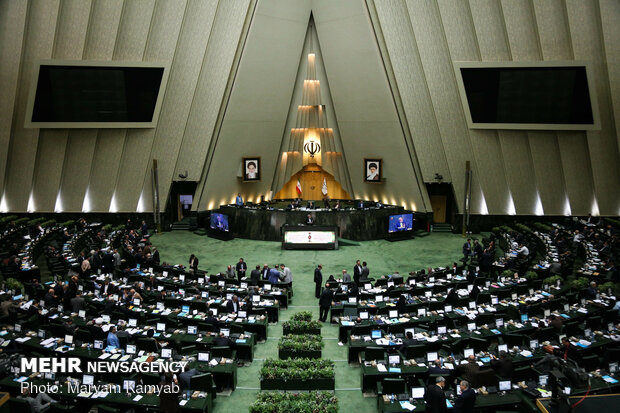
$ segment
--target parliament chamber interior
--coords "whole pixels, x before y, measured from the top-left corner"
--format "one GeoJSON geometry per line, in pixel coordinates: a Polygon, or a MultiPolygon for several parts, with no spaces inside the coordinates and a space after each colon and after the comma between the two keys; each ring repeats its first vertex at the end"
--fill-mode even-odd
{"type": "Polygon", "coordinates": [[[620,129],[620,1],[610,0],[10,0],[0,4],[0,412],[189,413],[486,412],[546,413],[620,411],[620,129]]]}

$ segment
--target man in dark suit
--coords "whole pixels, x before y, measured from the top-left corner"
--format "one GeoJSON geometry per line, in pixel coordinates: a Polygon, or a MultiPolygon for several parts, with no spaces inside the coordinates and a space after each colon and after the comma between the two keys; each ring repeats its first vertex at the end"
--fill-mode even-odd
{"type": "Polygon", "coordinates": [[[219,321],[214,315],[213,311],[209,311],[208,316],[205,320],[206,325],[207,324],[211,324],[213,327],[215,331],[219,331],[219,321]]]}
{"type": "Polygon", "coordinates": [[[499,355],[499,359],[494,359],[490,361],[490,365],[495,371],[498,376],[502,378],[511,378],[514,372],[514,368],[512,362],[505,351],[500,351],[499,355]]]}
{"type": "Polygon", "coordinates": [[[261,275],[260,267],[258,264],[253,271],[252,269],[250,276],[251,276],[251,284],[255,286],[257,285],[261,275]]]}
{"type": "Polygon", "coordinates": [[[224,336],[224,333],[220,333],[219,336],[216,337],[213,342],[213,346],[217,346],[217,347],[221,346],[234,347],[234,342],[228,337],[224,336]]]}
{"type": "Polygon", "coordinates": [[[472,250],[471,239],[467,239],[467,241],[463,244],[462,251],[465,259],[467,259],[472,254],[472,250]]]}
{"type": "Polygon", "coordinates": [[[240,306],[239,300],[237,296],[238,295],[233,295],[232,300],[229,300],[226,305],[227,312],[230,314],[235,313],[233,314],[237,314],[239,310],[240,306]]]}
{"type": "Polygon", "coordinates": [[[475,376],[479,372],[480,368],[476,361],[476,357],[473,355],[468,356],[468,362],[458,366],[457,371],[464,379],[471,381],[475,376]]]}
{"type": "Polygon", "coordinates": [[[80,310],[84,310],[86,306],[84,298],[82,297],[82,293],[81,291],[77,291],[76,296],[71,299],[70,302],[71,307],[73,312],[78,314],[80,310]]]}
{"type": "Polygon", "coordinates": [[[323,281],[322,270],[322,266],[320,263],[314,271],[315,294],[316,299],[320,298],[321,293],[322,279],[323,281]]]}
{"type": "Polygon", "coordinates": [[[362,271],[362,267],[360,263],[360,260],[357,260],[355,265],[353,269],[353,274],[354,282],[357,284],[359,284],[362,271]]]}
{"type": "Polygon", "coordinates": [[[321,295],[319,299],[320,313],[319,321],[325,322],[327,319],[333,298],[334,294],[333,290],[329,288],[325,288],[321,295]]]}
{"type": "Polygon", "coordinates": [[[240,258],[238,264],[237,262],[236,267],[237,277],[240,282],[242,278],[245,277],[247,268],[247,264],[245,263],[243,258],[240,258]]]}
{"type": "Polygon", "coordinates": [[[469,384],[465,379],[460,382],[461,395],[456,399],[454,407],[454,413],[473,413],[476,398],[476,394],[474,390],[470,388],[469,384]]]}
{"type": "Polygon", "coordinates": [[[426,412],[433,413],[447,413],[447,407],[445,395],[444,391],[445,383],[445,379],[441,376],[436,378],[436,383],[428,386],[425,392],[424,397],[426,404],[426,412]]]}
{"type": "Polygon", "coordinates": [[[269,264],[264,264],[264,265],[261,271],[261,279],[264,280],[268,280],[269,278],[270,269],[268,265],[269,264]]]}
{"type": "Polygon", "coordinates": [[[429,374],[435,374],[450,375],[451,371],[449,369],[445,368],[442,367],[441,360],[435,360],[434,364],[430,366],[429,367],[429,374]]]}
{"type": "Polygon", "coordinates": [[[369,276],[369,268],[367,267],[367,263],[364,261],[362,264],[362,270],[360,278],[360,282],[361,280],[363,282],[368,280],[369,276]]]}

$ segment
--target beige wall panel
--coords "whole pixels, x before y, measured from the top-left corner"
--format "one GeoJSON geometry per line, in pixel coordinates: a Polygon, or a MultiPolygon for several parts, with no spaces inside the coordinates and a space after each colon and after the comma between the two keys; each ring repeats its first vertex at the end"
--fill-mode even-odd
{"type": "Polygon", "coordinates": [[[41,131],[38,147],[37,158],[35,165],[33,184],[33,197],[37,208],[37,212],[55,212],[56,202],[59,190],[62,175],[65,152],[67,146],[68,136],[68,129],[45,129],[41,131]]]}
{"type": "Polygon", "coordinates": [[[517,61],[529,61],[540,60],[541,57],[536,24],[534,17],[534,10],[531,0],[502,0],[501,3],[506,32],[510,47],[512,60],[517,61]]]}
{"type": "MultiPolygon", "coordinates": [[[[617,26],[620,21],[620,2],[615,0],[599,0],[605,54],[606,68],[609,79],[609,90],[611,98],[612,109],[616,138],[620,148],[620,134],[618,128],[618,124],[620,121],[620,31],[617,26]]],[[[619,204],[616,214],[620,215],[620,206],[619,204]]]]}
{"type": "Polygon", "coordinates": [[[27,8],[27,1],[0,1],[0,89],[2,93],[2,99],[0,99],[0,199],[4,190],[5,176],[13,121],[14,107],[18,85],[20,62],[26,22],[27,8]]]}
{"type": "MultiPolygon", "coordinates": [[[[37,161],[34,165],[35,174],[32,193],[37,206],[37,210],[48,211],[54,211],[61,183],[63,166],[65,158],[65,150],[72,150],[66,146],[69,134],[68,130],[48,129],[41,129],[38,146],[37,161]],[[52,142],[47,142],[48,138],[52,142]]],[[[63,0],[60,4],[60,8],[53,50],[52,58],[67,60],[81,60],[85,46],[92,2],[79,0],[63,0]]],[[[81,173],[89,175],[89,165],[85,165],[81,173]]],[[[63,205],[61,193],[59,205],[63,205]]]]}
{"type": "Polygon", "coordinates": [[[571,32],[575,59],[589,61],[592,66],[598,100],[601,123],[601,131],[587,131],[587,138],[591,160],[595,194],[599,211],[593,210],[594,214],[600,211],[601,215],[617,214],[620,204],[620,157],[618,149],[618,144],[612,110],[612,103],[609,86],[609,79],[607,74],[603,42],[603,36],[600,25],[601,17],[595,0],[579,1],[568,0],[567,5],[568,16],[571,32]]]}
{"type": "Polygon", "coordinates": [[[8,209],[15,212],[26,211],[31,190],[34,170],[33,166],[36,158],[39,129],[27,129],[23,128],[27,100],[30,89],[34,61],[40,59],[48,59],[52,56],[53,46],[59,8],[59,1],[31,2],[26,29],[22,64],[15,110],[12,139],[9,151],[7,166],[5,192],[8,209]]]}
{"type": "Polygon", "coordinates": [[[536,185],[538,189],[543,210],[546,215],[564,215],[565,211],[566,188],[564,182],[564,177],[561,159],[555,132],[539,131],[533,132],[528,132],[528,139],[530,146],[530,153],[532,157],[536,185]]]}
{"type": "Polygon", "coordinates": [[[442,140],[437,138],[440,134],[424,71],[405,2],[401,0],[375,1],[376,7],[391,62],[413,141],[425,182],[433,182],[435,173],[441,174],[446,182],[452,181],[446,157],[442,140]]]}
{"type": "Polygon", "coordinates": [[[232,200],[237,192],[241,192],[249,199],[255,199],[261,194],[271,198],[270,191],[293,89],[310,14],[310,2],[278,0],[258,3],[251,24],[226,112],[208,170],[208,175],[201,190],[200,209],[210,209],[232,200]],[[243,183],[236,177],[244,156],[261,156],[261,182],[243,183]]]}
{"type": "Polygon", "coordinates": [[[64,211],[81,211],[84,205],[85,196],[90,176],[90,166],[94,157],[96,138],[98,133],[98,129],[73,129],[69,131],[69,135],[62,176],[60,191],[62,199],[63,207],[64,211]]]}
{"type": "Polygon", "coordinates": [[[371,193],[367,183],[362,181],[363,157],[381,156],[391,165],[384,167],[384,173],[388,181],[400,180],[404,177],[409,178],[410,185],[384,185],[382,190],[372,189],[388,199],[398,199],[406,208],[415,205],[417,210],[424,211],[425,208],[415,175],[389,85],[364,2],[360,1],[343,2],[315,1],[313,11],[337,119],[347,164],[352,183],[354,197],[361,197],[371,193]],[[394,159],[401,159],[399,163],[389,162],[394,159]],[[402,160],[402,155],[406,154],[407,161],[402,160]]]}
{"type": "Polygon", "coordinates": [[[572,60],[572,49],[569,30],[567,25],[565,5],[565,0],[546,0],[544,1],[534,1],[533,4],[542,55],[543,60],[572,60]]]}
{"type": "MultiPolygon", "coordinates": [[[[156,129],[128,129],[126,135],[123,152],[118,170],[118,177],[116,181],[115,195],[116,207],[118,211],[136,211],[145,174],[150,173],[151,163],[150,156],[156,129]]],[[[135,48],[136,53],[140,49],[140,55],[132,57],[135,60],[172,62],[180,31],[186,11],[186,2],[162,1],[156,3],[156,7],[148,26],[145,22],[146,30],[151,29],[142,35],[144,42],[141,49],[135,48]]],[[[158,127],[161,127],[163,119],[160,112],[158,127]]],[[[168,86],[164,96],[164,105],[170,88],[168,86]]],[[[116,49],[125,50],[129,49],[119,44],[116,49]]],[[[144,205],[152,205],[150,201],[144,205]]],[[[139,17],[138,11],[135,17],[139,17]]]]}
{"type": "Polygon", "coordinates": [[[176,180],[178,174],[188,172],[187,181],[199,181],[215,124],[217,118],[235,54],[250,2],[246,1],[228,1],[220,2],[207,48],[186,125],[175,169],[172,176],[172,180],[176,180]]]}
{"type": "MultiPolygon", "coordinates": [[[[101,129],[94,140],[95,150],[92,163],[90,167],[90,176],[87,190],[90,202],[90,210],[94,212],[108,212],[116,181],[123,148],[124,139],[127,131],[126,129],[101,129]]],[[[123,8],[123,0],[94,0],[91,15],[91,20],[89,24],[89,34],[84,52],[84,59],[111,60],[116,60],[114,48],[117,41],[123,8]]],[[[123,57],[121,52],[126,49],[120,48],[119,55],[123,57]]],[[[130,13],[125,15],[125,20],[132,15],[130,13]]]]}
{"type": "MultiPolygon", "coordinates": [[[[471,160],[475,168],[472,181],[480,186],[480,189],[472,191],[472,213],[485,213],[506,214],[506,200],[508,196],[507,186],[502,161],[501,152],[497,136],[494,131],[484,130],[467,129],[466,121],[454,75],[449,83],[452,97],[450,116],[444,122],[456,123],[461,132],[455,132],[469,139],[472,155],[451,166],[453,170],[453,175],[464,183],[465,167],[464,160],[471,160]]],[[[442,27],[449,50],[450,66],[442,70],[452,70],[452,61],[480,61],[480,53],[468,3],[464,2],[440,1],[439,6],[442,27]]],[[[464,191],[464,185],[454,189],[459,210],[462,210],[462,199],[464,191]]],[[[452,144],[453,135],[442,135],[446,148],[452,144]]],[[[436,111],[444,111],[444,107],[436,106],[436,111]]]]}
{"type": "Polygon", "coordinates": [[[475,29],[481,57],[481,61],[502,61],[509,60],[511,55],[508,43],[505,34],[505,27],[503,23],[503,19],[501,7],[501,3],[495,0],[469,0],[471,13],[475,29]]]}
{"type": "MultiPolygon", "coordinates": [[[[177,160],[197,83],[210,35],[214,17],[217,9],[217,1],[189,1],[181,31],[168,82],[166,96],[160,115],[160,122],[157,128],[150,158],[158,160],[161,206],[165,205],[177,160]]],[[[143,178],[144,186],[143,191],[152,190],[150,171],[143,178]]]]}
{"type": "Polygon", "coordinates": [[[580,132],[558,132],[558,139],[563,169],[566,185],[567,193],[570,203],[572,215],[586,215],[591,212],[593,197],[592,173],[589,167],[590,156],[587,142],[584,138],[584,133],[580,132]]]}

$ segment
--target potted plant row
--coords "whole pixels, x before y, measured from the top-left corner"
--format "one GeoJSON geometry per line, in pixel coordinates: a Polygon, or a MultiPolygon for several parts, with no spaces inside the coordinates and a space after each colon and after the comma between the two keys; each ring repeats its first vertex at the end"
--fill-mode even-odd
{"type": "Polygon", "coordinates": [[[334,364],[331,360],[297,359],[278,360],[272,359],[267,359],[264,363],[260,371],[260,390],[335,390],[335,379],[334,364]]]}
{"type": "Polygon", "coordinates": [[[324,345],[324,344],[320,335],[304,334],[306,335],[288,335],[281,337],[278,346],[279,359],[298,358],[302,358],[317,359],[321,358],[321,351],[324,345]]]}
{"type": "Polygon", "coordinates": [[[249,406],[249,413],[280,413],[301,412],[324,413],[338,413],[338,401],[335,395],[332,393],[322,391],[320,392],[298,393],[281,393],[277,392],[259,393],[256,400],[249,406]]]}
{"type": "Polygon", "coordinates": [[[321,323],[316,320],[311,320],[311,312],[301,312],[293,314],[290,320],[283,323],[283,335],[296,334],[309,334],[320,335],[321,331],[321,323]]]}

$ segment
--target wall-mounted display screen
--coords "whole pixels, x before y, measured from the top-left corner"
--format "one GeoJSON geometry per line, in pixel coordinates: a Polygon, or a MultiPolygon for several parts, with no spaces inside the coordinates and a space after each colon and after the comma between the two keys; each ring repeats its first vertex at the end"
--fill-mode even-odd
{"type": "Polygon", "coordinates": [[[228,220],[228,216],[224,214],[218,213],[211,213],[210,222],[210,228],[216,230],[228,232],[229,230],[228,220]]]}
{"type": "Polygon", "coordinates": [[[413,214],[409,213],[411,214],[407,214],[391,215],[389,217],[389,221],[388,232],[393,233],[393,232],[410,231],[413,229],[413,214]]]}
{"type": "Polygon", "coordinates": [[[41,63],[35,68],[36,76],[33,80],[31,95],[28,104],[26,127],[62,128],[67,127],[101,128],[112,127],[155,127],[165,86],[166,68],[161,65],[154,66],[150,63],[131,63],[127,65],[120,62],[79,62],[46,61],[41,63]]]}
{"type": "Polygon", "coordinates": [[[592,87],[585,64],[571,64],[563,65],[540,62],[531,64],[510,62],[489,63],[485,62],[455,62],[459,85],[470,128],[515,129],[596,129],[598,115],[592,93],[592,87]]]}

